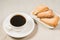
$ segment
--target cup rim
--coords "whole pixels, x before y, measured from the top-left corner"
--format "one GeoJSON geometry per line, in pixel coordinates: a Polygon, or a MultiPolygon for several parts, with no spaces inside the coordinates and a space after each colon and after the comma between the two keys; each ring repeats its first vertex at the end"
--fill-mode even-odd
{"type": "MultiPolygon", "coordinates": [[[[25,18],[24,16],[20,14],[17,14],[22,16],[24,17],[26,21],[25,24],[24,24],[20,27],[15,27],[15,26],[10,23],[12,22],[9,22],[10,26],[14,27],[15,28],[20,28],[24,26],[27,22],[26,16],[25,18]]],[[[18,15],[16,14],[14,15],[12,15],[12,16],[9,21],[11,20],[11,18],[15,16],[16,15],[18,15]]]]}

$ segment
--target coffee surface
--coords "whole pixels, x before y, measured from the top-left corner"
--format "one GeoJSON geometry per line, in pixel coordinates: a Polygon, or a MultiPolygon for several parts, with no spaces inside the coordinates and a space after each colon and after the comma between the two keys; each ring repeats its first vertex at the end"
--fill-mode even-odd
{"type": "Polygon", "coordinates": [[[10,21],[11,24],[16,27],[19,27],[25,24],[26,23],[26,19],[22,16],[20,15],[16,15],[12,17],[10,21]]]}

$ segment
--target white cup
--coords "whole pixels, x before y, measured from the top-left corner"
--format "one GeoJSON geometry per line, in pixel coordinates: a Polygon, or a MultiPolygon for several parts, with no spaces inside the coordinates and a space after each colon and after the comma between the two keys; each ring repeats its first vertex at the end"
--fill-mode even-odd
{"type": "Polygon", "coordinates": [[[34,21],[30,16],[23,12],[17,12],[13,13],[6,18],[3,23],[3,28],[6,33],[10,36],[17,38],[25,37],[26,36],[30,34],[33,30],[35,25],[34,21]],[[23,25],[19,27],[13,26],[10,22],[11,18],[16,15],[21,15],[22,16],[26,19],[26,23],[23,25]]]}

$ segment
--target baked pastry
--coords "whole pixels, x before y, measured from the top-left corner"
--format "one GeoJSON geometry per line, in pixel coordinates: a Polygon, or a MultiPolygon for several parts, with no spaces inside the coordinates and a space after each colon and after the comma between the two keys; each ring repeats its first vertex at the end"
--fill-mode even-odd
{"type": "Polygon", "coordinates": [[[33,13],[33,14],[37,15],[36,14],[49,10],[49,8],[45,5],[41,5],[37,7],[33,13]]]}
{"type": "Polygon", "coordinates": [[[34,10],[36,11],[33,11],[33,14],[37,16],[37,18],[41,18],[39,19],[46,24],[51,25],[49,26],[56,27],[58,25],[59,17],[60,16],[54,15],[54,12],[45,5],[41,5],[39,6],[34,10]]]}
{"type": "Polygon", "coordinates": [[[50,18],[54,16],[53,11],[51,10],[47,10],[49,11],[42,12],[37,14],[37,17],[40,18],[50,18]]]}
{"type": "Polygon", "coordinates": [[[59,17],[57,16],[52,17],[54,18],[41,18],[41,21],[51,26],[56,27],[58,25],[59,17]]]}

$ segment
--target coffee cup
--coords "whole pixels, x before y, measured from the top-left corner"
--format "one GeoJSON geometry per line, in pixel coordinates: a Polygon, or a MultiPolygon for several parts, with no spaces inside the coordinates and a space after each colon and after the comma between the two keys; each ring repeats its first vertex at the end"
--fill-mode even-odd
{"type": "Polygon", "coordinates": [[[30,34],[33,30],[35,25],[34,21],[27,13],[21,12],[16,12],[11,14],[4,20],[3,24],[3,28],[6,33],[10,36],[12,37],[19,38],[24,37],[30,34]]]}
{"type": "Polygon", "coordinates": [[[21,14],[16,13],[18,14],[13,14],[15,15],[12,14],[9,20],[10,21],[9,24],[10,28],[9,26],[10,31],[11,29],[16,31],[20,31],[24,26],[25,28],[27,21],[27,17],[26,19],[27,16],[23,14],[19,13],[21,14]]]}

